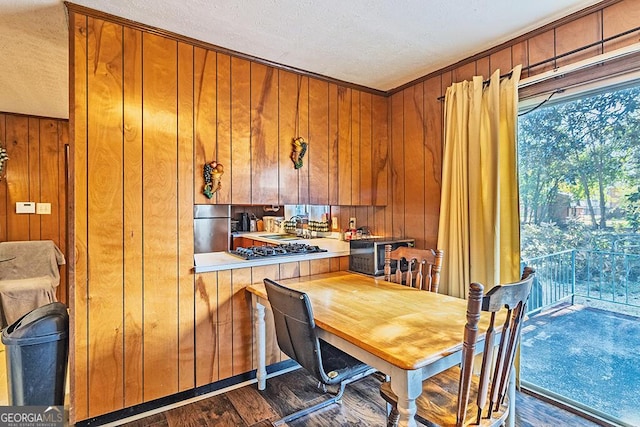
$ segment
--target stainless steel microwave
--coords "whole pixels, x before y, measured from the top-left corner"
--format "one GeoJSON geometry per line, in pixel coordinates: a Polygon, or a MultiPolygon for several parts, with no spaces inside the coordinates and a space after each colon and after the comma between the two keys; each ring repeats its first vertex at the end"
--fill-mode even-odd
{"type": "MultiPolygon", "coordinates": [[[[350,240],[350,247],[349,270],[352,271],[374,276],[384,275],[384,257],[385,245],[391,244],[392,249],[402,246],[414,247],[415,239],[404,239],[388,237],[378,237],[376,238],[350,240]]],[[[395,265],[392,264],[392,272],[395,272],[395,265]]]]}

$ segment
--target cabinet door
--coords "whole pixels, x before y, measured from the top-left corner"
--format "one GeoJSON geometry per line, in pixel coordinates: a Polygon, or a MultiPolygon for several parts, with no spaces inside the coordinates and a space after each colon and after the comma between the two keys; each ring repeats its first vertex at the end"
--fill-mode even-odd
{"type": "Polygon", "coordinates": [[[329,205],[329,182],[331,178],[329,171],[329,83],[314,79],[309,79],[309,137],[308,156],[309,182],[309,203],[316,205],[329,205]]]}
{"type": "Polygon", "coordinates": [[[260,64],[252,63],[251,68],[251,185],[251,203],[256,204],[267,204],[274,203],[278,196],[278,72],[274,68],[265,66],[260,64]]]}

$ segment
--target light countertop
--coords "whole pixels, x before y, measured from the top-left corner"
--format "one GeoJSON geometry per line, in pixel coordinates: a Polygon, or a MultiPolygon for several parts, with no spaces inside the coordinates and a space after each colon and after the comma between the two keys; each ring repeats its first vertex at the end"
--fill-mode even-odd
{"type": "Polygon", "coordinates": [[[272,235],[276,233],[258,232],[242,233],[241,236],[258,241],[262,241],[266,243],[278,244],[300,243],[317,246],[328,251],[310,254],[274,256],[256,260],[246,260],[230,254],[226,252],[217,252],[194,254],[194,269],[195,273],[209,272],[258,266],[270,265],[291,262],[347,256],[350,254],[349,242],[328,238],[321,238],[286,240],[272,239],[261,237],[264,235],[272,235]]]}

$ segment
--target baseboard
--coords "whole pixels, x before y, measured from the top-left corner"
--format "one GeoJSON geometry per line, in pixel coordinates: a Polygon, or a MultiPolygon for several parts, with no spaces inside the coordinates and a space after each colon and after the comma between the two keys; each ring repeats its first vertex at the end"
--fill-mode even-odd
{"type": "MultiPolygon", "coordinates": [[[[184,405],[200,400],[257,382],[255,370],[216,382],[188,390],[113,412],[76,422],[75,426],[79,427],[98,426],[116,426],[184,405]]],[[[276,376],[300,368],[294,360],[287,360],[266,367],[268,376],[276,376]]]]}

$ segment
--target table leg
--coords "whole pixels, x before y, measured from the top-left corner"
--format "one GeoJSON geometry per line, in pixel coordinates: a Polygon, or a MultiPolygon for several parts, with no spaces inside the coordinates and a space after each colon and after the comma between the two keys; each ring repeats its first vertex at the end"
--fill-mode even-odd
{"type": "Polygon", "coordinates": [[[422,393],[422,376],[419,370],[409,371],[394,367],[393,366],[391,376],[391,388],[398,398],[397,407],[400,416],[399,420],[398,427],[418,427],[415,420],[416,406],[415,399],[422,393]]]}
{"type": "Polygon", "coordinates": [[[256,334],[257,356],[257,370],[256,374],[258,385],[258,390],[265,390],[266,386],[266,379],[267,375],[266,368],[266,340],[265,317],[265,306],[259,302],[256,297],[254,308],[254,313],[256,334]]]}

